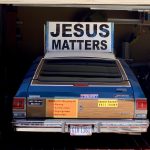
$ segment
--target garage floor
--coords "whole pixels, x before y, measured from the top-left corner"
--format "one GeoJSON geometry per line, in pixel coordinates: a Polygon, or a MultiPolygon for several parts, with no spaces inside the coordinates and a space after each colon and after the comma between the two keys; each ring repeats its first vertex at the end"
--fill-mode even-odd
{"type": "Polygon", "coordinates": [[[14,137],[8,137],[4,140],[5,139],[1,139],[1,147],[4,146],[4,149],[15,150],[65,150],[86,150],[111,149],[150,149],[150,134],[148,133],[141,136],[137,135],[124,135],[110,134],[106,134],[94,135],[90,137],[70,137],[69,135],[55,134],[36,134],[31,133],[31,134],[22,133],[20,134],[16,134],[12,136],[14,137]]]}

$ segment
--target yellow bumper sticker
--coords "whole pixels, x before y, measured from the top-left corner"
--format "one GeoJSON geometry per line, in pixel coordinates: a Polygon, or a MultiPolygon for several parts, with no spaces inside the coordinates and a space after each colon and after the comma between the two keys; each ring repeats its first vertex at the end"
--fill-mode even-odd
{"type": "Polygon", "coordinates": [[[118,100],[109,100],[105,99],[107,100],[104,99],[102,100],[98,100],[98,107],[118,107],[118,100]]]}

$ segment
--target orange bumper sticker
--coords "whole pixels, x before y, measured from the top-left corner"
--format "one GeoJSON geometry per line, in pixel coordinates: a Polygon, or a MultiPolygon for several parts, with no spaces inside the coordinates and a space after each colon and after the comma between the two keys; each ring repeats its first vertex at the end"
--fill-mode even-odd
{"type": "Polygon", "coordinates": [[[78,100],[76,99],[65,100],[63,99],[58,99],[52,100],[48,99],[46,102],[46,115],[47,117],[62,118],[77,118],[78,108],[78,100]]]}

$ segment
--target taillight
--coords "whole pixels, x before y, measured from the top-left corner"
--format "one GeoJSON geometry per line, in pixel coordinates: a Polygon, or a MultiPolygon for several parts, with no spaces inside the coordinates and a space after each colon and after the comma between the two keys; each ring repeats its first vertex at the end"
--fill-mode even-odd
{"type": "Polygon", "coordinates": [[[24,109],[25,98],[24,97],[22,98],[16,98],[16,96],[13,100],[13,109],[24,109]]]}
{"type": "Polygon", "coordinates": [[[89,85],[86,83],[75,83],[74,86],[79,87],[87,87],[89,85]]]}
{"type": "Polygon", "coordinates": [[[136,99],[136,109],[139,110],[147,110],[147,99],[136,99]]]}

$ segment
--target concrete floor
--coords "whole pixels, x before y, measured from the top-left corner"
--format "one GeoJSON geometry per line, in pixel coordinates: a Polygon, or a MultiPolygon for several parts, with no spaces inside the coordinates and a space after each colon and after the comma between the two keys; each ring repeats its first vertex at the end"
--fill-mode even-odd
{"type": "Polygon", "coordinates": [[[150,133],[148,133],[141,135],[129,135],[109,134],[105,134],[93,135],[89,137],[72,137],[67,134],[63,134],[33,133],[21,133],[17,134],[14,134],[1,139],[0,143],[1,147],[5,147],[1,149],[8,150],[88,150],[109,149],[150,149],[150,133]]]}

